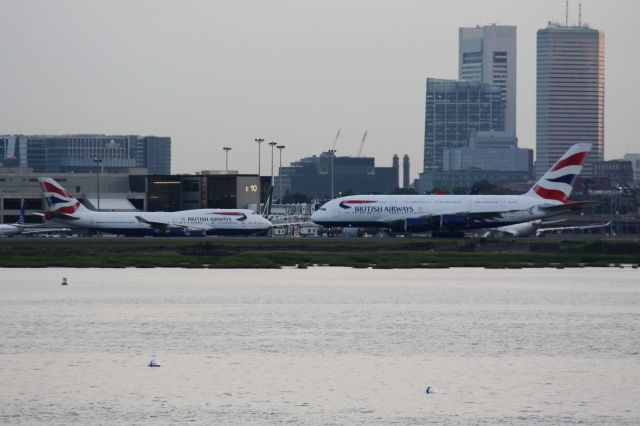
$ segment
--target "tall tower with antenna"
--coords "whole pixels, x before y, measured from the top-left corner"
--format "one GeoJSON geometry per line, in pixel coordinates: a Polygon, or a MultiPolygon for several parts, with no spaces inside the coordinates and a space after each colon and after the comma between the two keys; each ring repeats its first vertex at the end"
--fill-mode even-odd
{"type": "Polygon", "coordinates": [[[593,174],[593,163],[604,160],[604,107],[605,85],[605,34],[582,23],[582,12],[580,7],[578,25],[571,26],[551,25],[537,31],[536,156],[535,172],[539,177],[574,143],[591,143],[592,148],[586,162],[582,175],[588,177],[593,174]]]}

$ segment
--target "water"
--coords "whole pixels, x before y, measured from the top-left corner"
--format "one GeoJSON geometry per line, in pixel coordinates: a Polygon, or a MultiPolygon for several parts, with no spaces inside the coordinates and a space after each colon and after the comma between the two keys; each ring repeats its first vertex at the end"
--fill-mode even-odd
{"type": "Polygon", "coordinates": [[[473,269],[427,270],[361,270],[342,268],[314,268],[306,270],[52,269],[0,269],[0,424],[162,424],[184,422],[195,424],[561,424],[640,424],[640,274],[633,269],[495,270],[473,269]],[[146,364],[155,356],[163,367],[150,369],[146,364]],[[429,384],[439,390],[434,396],[423,393],[429,384]],[[69,286],[60,286],[62,277],[68,277],[69,286]]]}

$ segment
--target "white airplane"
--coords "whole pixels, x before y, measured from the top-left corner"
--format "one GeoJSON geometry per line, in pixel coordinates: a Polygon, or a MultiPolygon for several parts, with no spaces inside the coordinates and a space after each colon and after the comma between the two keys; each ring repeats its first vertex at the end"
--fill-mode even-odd
{"type": "Polygon", "coordinates": [[[326,203],[312,215],[311,220],[317,224],[330,227],[357,228],[384,228],[399,232],[415,233],[436,232],[457,232],[469,229],[501,227],[556,216],[581,207],[585,204],[568,201],[575,179],[582,169],[583,164],[591,148],[591,144],[577,144],[572,146],[526,194],[520,195],[359,195],[337,198],[326,203]]]}
{"type": "Polygon", "coordinates": [[[9,237],[21,234],[27,235],[28,234],[40,234],[54,232],[70,231],[68,228],[44,228],[39,225],[26,225],[24,219],[25,206],[22,204],[19,218],[17,222],[13,224],[0,224],[0,237],[9,237]]]}
{"type": "Polygon", "coordinates": [[[44,214],[44,218],[48,221],[66,225],[71,228],[78,228],[104,232],[112,234],[131,236],[196,235],[248,235],[264,233],[272,226],[271,222],[253,211],[245,209],[201,209],[172,212],[105,212],[89,210],[52,178],[38,178],[50,210],[44,214]]]}
{"type": "Polygon", "coordinates": [[[542,237],[545,233],[572,230],[584,230],[602,228],[610,226],[611,222],[601,224],[570,226],[544,227],[543,226],[564,221],[565,219],[545,221],[539,219],[533,221],[520,223],[496,228],[488,232],[484,236],[486,237],[500,235],[506,235],[516,237],[530,237],[528,236],[542,237]]]}

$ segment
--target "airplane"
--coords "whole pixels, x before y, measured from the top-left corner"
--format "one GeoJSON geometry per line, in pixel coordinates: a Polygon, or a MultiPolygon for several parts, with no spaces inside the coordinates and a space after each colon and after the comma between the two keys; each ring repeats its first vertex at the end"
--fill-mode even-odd
{"type": "Polygon", "coordinates": [[[311,220],[316,224],[329,227],[358,228],[384,228],[394,232],[417,233],[454,233],[469,229],[494,228],[551,217],[582,208],[586,203],[573,202],[568,199],[575,179],[582,169],[585,160],[591,148],[591,144],[574,144],[543,176],[528,192],[522,195],[357,195],[338,198],[326,203],[313,213],[311,220]]]}
{"type": "Polygon", "coordinates": [[[199,209],[170,212],[106,212],[90,210],[81,203],[52,178],[43,177],[38,179],[40,183],[44,196],[50,208],[44,215],[45,220],[63,224],[72,228],[78,228],[126,236],[192,236],[213,235],[249,235],[265,233],[271,226],[271,222],[249,209],[199,209]]]}
{"type": "Polygon", "coordinates": [[[532,236],[539,237],[543,237],[545,233],[570,230],[584,230],[602,228],[610,226],[611,222],[599,224],[572,226],[542,227],[551,224],[565,221],[565,219],[545,221],[539,219],[533,221],[520,223],[496,228],[493,229],[484,234],[484,237],[505,235],[515,237],[528,237],[532,236]]]}
{"type": "Polygon", "coordinates": [[[25,205],[22,203],[18,221],[13,224],[0,224],[0,237],[9,237],[21,234],[25,235],[30,234],[40,234],[54,232],[60,232],[69,231],[69,228],[43,228],[39,225],[25,225],[24,217],[25,211],[25,205]]]}

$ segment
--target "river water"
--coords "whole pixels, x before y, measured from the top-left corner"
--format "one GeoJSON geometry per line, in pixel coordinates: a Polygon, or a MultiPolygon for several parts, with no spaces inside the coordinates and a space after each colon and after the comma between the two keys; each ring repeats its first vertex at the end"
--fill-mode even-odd
{"type": "Polygon", "coordinates": [[[482,269],[394,270],[327,268],[265,270],[99,269],[0,269],[0,424],[162,424],[184,422],[195,424],[567,424],[640,424],[640,272],[629,268],[489,270],[482,269]],[[159,369],[145,366],[153,356],[163,364],[159,369]],[[438,394],[424,394],[427,386],[436,387],[438,394]],[[63,277],[68,277],[69,286],[60,286],[63,277]]]}

